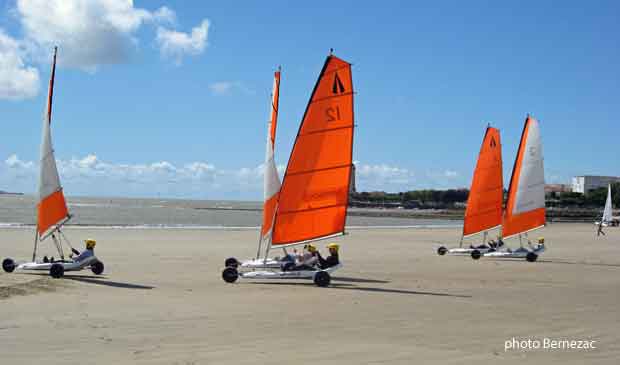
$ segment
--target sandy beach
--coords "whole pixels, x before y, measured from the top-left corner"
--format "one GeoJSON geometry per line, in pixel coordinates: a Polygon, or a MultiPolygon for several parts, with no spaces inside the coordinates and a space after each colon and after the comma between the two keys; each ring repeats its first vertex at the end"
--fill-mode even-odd
{"type": "MultiPolygon", "coordinates": [[[[466,257],[440,257],[433,252],[440,242],[457,243],[460,230],[452,228],[424,229],[356,229],[340,240],[345,267],[335,274],[331,288],[319,288],[305,281],[223,283],[220,275],[225,257],[248,258],[256,252],[257,231],[251,230],[127,229],[66,229],[74,244],[87,236],[98,239],[97,254],[106,264],[106,274],[98,278],[86,270],[55,281],[46,275],[0,273],[0,343],[2,363],[213,364],[229,363],[242,364],[267,363],[274,364],[396,364],[509,363],[616,364],[620,355],[620,230],[610,228],[606,237],[596,238],[593,224],[553,224],[536,235],[544,235],[549,249],[538,262],[482,260],[476,262],[466,257]],[[516,339],[595,340],[596,350],[505,350],[505,341],[516,339]]],[[[22,259],[30,256],[33,231],[21,228],[1,230],[2,255],[22,259]]]]}

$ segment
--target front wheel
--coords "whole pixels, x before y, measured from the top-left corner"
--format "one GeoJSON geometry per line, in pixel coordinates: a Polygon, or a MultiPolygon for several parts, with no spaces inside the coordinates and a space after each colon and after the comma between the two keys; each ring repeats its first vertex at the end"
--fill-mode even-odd
{"type": "Polygon", "coordinates": [[[314,278],[314,282],[317,286],[321,287],[325,287],[329,286],[331,279],[331,278],[328,272],[322,271],[320,271],[315,274],[314,278]]]}
{"type": "Polygon", "coordinates": [[[63,265],[58,263],[54,263],[50,268],[50,276],[53,278],[59,278],[63,277],[64,273],[64,269],[63,265]]]}
{"type": "Polygon", "coordinates": [[[526,256],[526,260],[529,262],[535,262],[537,260],[538,256],[538,255],[532,252],[529,252],[526,256]]]}
{"type": "Polygon", "coordinates": [[[481,252],[478,250],[476,249],[472,251],[471,254],[472,259],[477,260],[482,256],[481,252]]]}
{"type": "Polygon", "coordinates": [[[92,272],[96,275],[100,275],[103,273],[104,269],[104,264],[100,261],[96,261],[90,267],[92,272]]]}
{"type": "Polygon", "coordinates": [[[448,250],[447,249],[446,247],[442,246],[437,249],[437,251],[438,255],[442,256],[446,254],[448,250]]]}
{"type": "Polygon", "coordinates": [[[238,272],[236,268],[232,267],[227,267],[227,268],[223,270],[222,275],[223,280],[228,283],[234,283],[238,278],[238,272]]]}
{"type": "Polygon", "coordinates": [[[5,258],[2,263],[2,267],[5,272],[10,273],[14,271],[16,266],[14,260],[13,260],[10,258],[5,258]]]}
{"type": "Polygon", "coordinates": [[[237,268],[239,264],[238,260],[237,259],[233,257],[230,257],[225,260],[225,267],[232,267],[237,268]]]}

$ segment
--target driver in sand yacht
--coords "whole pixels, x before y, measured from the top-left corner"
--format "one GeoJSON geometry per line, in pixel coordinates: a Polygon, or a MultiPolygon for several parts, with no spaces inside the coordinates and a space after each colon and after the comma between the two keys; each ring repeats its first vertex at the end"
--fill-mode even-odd
{"type": "Polygon", "coordinates": [[[339,245],[335,243],[331,243],[326,246],[328,248],[330,255],[324,259],[317,250],[317,256],[320,269],[326,269],[335,266],[339,264],[339,245]]]}
{"type": "Polygon", "coordinates": [[[94,256],[94,248],[96,244],[96,240],[90,238],[85,240],[84,239],[86,249],[82,252],[81,253],[77,250],[72,248],[72,252],[77,255],[79,255],[74,258],[72,258],[74,262],[78,263],[83,261],[90,257],[94,256]]]}
{"type": "Polygon", "coordinates": [[[303,254],[299,256],[294,267],[290,270],[314,270],[318,262],[318,256],[319,254],[317,248],[313,244],[308,244],[305,248],[303,254]]]}

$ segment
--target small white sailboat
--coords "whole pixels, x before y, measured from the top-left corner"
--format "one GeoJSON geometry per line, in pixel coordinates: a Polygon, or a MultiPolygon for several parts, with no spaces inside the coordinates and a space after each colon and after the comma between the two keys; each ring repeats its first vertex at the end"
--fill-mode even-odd
{"type": "Polygon", "coordinates": [[[440,246],[437,250],[438,255],[469,255],[475,250],[484,253],[497,248],[497,244],[491,241],[487,242],[488,232],[501,227],[502,219],[503,190],[502,161],[500,135],[499,130],[488,126],[485,133],[472,180],[465,213],[462,236],[458,247],[448,249],[444,246],[440,246]],[[478,235],[483,232],[482,245],[463,247],[463,239],[478,235]]]}
{"type": "Polygon", "coordinates": [[[353,89],[350,64],[330,54],[325,62],[309,101],[300,126],[280,189],[269,190],[277,184],[265,184],[266,191],[279,193],[265,195],[265,205],[261,238],[264,242],[264,255],[262,259],[260,249],[256,260],[239,263],[233,258],[226,260],[226,267],[222,273],[223,280],[231,283],[240,278],[251,279],[312,279],[317,286],[329,286],[331,273],[341,267],[339,263],[330,267],[294,270],[287,270],[282,261],[267,258],[271,248],[284,248],[336,237],[344,234],[351,178],[354,121],[353,116],[353,89]],[[272,209],[269,201],[274,195],[276,199],[272,209]]]}
{"type": "MultiPolygon", "coordinates": [[[[65,271],[75,271],[90,268],[97,276],[104,271],[104,264],[93,255],[86,257],[83,261],[65,260],[63,244],[68,245],[74,253],[80,253],[73,248],[60,228],[71,219],[61,185],[53,149],[51,135],[52,104],[56,66],[57,46],[54,51],[48,94],[46,113],[43,121],[42,134],[39,186],[39,200],[37,208],[37,222],[32,261],[18,264],[11,258],[4,259],[2,265],[5,272],[12,272],[16,269],[24,270],[48,271],[53,278],[59,278],[63,276],[65,271]],[[56,260],[44,257],[43,261],[36,261],[38,244],[49,238],[52,240],[58,252],[60,259],[56,260]]],[[[94,239],[90,244],[94,245],[94,239]]]]}
{"type": "Polygon", "coordinates": [[[512,250],[506,247],[500,250],[485,253],[475,250],[471,253],[472,259],[478,259],[482,256],[500,258],[523,258],[531,262],[536,261],[539,255],[545,251],[544,238],[539,239],[537,245],[533,246],[528,237],[528,233],[541,228],[545,226],[546,222],[545,214],[544,173],[542,146],[538,121],[528,115],[526,119],[512,174],[502,226],[502,237],[498,240],[502,242],[509,238],[519,236],[520,246],[517,250],[512,250]],[[522,244],[523,237],[527,238],[529,248],[525,248],[522,244]]]}
{"type": "Polygon", "coordinates": [[[611,187],[610,183],[608,186],[608,192],[604,209],[603,214],[600,221],[595,223],[599,226],[598,227],[597,235],[605,234],[602,229],[603,227],[607,227],[614,224],[612,213],[612,202],[611,187]]]}

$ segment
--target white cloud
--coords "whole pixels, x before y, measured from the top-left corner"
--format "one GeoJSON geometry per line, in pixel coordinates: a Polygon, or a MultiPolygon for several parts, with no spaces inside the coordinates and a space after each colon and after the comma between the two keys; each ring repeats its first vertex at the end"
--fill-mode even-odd
{"type": "Polygon", "coordinates": [[[356,186],[358,191],[372,191],[376,190],[397,191],[409,190],[415,181],[415,174],[410,170],[385,164],[377,164],[373,165],[363,164],[356,162],[356,186]]]}
{"type": "Polygon", "coordinates": [[[456,171],[450,170],[445,170],[443,174],[444,174],[445,177],[450,178],[454,178],[458,176],[458,173],[456,171]]]}
{"type": "Polygon", "coordinates": [[[188,34],[165,28],[177,26],[176,13],[165,5],[153,11],[134,6],[133,0],[16,0],[15,6],[10,11],[20,24],[22,37],[17,39],[8,35],[0,27],[0,99],[19,100],[36,96],[40,88],[39,71],[31,63],[49,67],[51,49],[55,46],[59,46],[58,65],[94,72],[101,65],[115,64],[127,62],[138,48],[139,42],[136,33],[145,25],[157,26],[156,41],[163,56],[171,58],[179,65],[184,55],[199,55],[206,49],[209,24],[207,18],[188,34]]]}
{"type": "Polygon", "coordinates": [[[220,95],[228,95],[233,87],[233,83],[224,81],[219,81],[221,82],[216,82],[209,84],[209,88],[212,92],[213,94],[220,95]]]}
{"type": "Polygon", "coordinates": [[[176,64],[180,64],[185,55],[197,55],[203,53],[207,45],[208,33],[210,23],[206,18],[197,26],[192,29],[190,33],[186,33],[168,29],[160,26],[157,31],[156,41],[160,49],[162,56],[174,59],[176,64]]]}
{"type": "MultiPolygon", "coordinates": [[[[130,164],[101,161],[94,153],[83,157],[75,157],[65,160],[56,160],[63,186],[69,194],[104,195],[127,195],[154,196],[163,192],[171,196],[186,197],[203,197],[213,195],[214,198],[229,197],[234,198],[259,199],[262,187],[262,166],[251,168],[229,169],[219,169],[210,163],[199,161],[177,165],[167,161],[158,161],[151,163],[138,163],[130,164]]],[[[13,153],[4,161],[4,165],[0,167],[0,184],[3,188],[18,191],[34,192],[38,178],[38,163],[22,160],[13,153]]]]}
{"type": "Polygon", "coordinates": [[[19,169],[31,169],[34,165],[35,164],[31,161],[24,161],[20,160],[18,156],[15,154],[11,154],[5,161],[6,165],[10,168],[19,169]]]}
{"type": "Polygon", "coordinates": [[[147,22],[159,23],[166,22],[173,22],[175,18],[174,12],[165,6],[153,12],[134,7],[132,0],[18,0],[16,10],[27,41],[31,43],[31,50],[37,53],[40,59],[48,59],[49,49],[58,44],[63,51],[59,54],[59,64],[93,71],[98,65],[122,63],[128,60],[137,43],[134,33],[143,24],[147,22]]]}
{"type": "MultiPolygon", "coordinates": [[[[197,161],[181,164],[177,164],[167,161],[157,161],[150,163],[118,163],[102,161],[94,154],[89,154],[83,157],[75,157],[65,160],[57,160],[61,180],[68,194],[134,196],[156,196],[160,194],[173,197],[192,197],[203,198],[260,199],[263,186],[263,165],[233,169],[218,168],[214,164],[203,161],[197,161]]],[[[383,191],[396,192],[420,189],[443,189],[464,187],[468,184],[459,172],[450,169],[429,171],[417,174],[406,168],[384,164],[363,164],[356,161],[356,183],[358,191],[383,191]]],[[[0,166],[0,187],[4,190],[34,192],[38,179],[38,163],[22,160],[13,153],[0,166]]],[[[285,165],[278,165],[278,173],[283,177],[285,165]]]]}
{"type": "Polygon", "coordinates": [[[208,85],[209,89],[211,90],[212,94],[220,96],[233,94],[232,93],[237,90],[245,94],[250,95],[254,95],[255,91],[241,82],[237,81],[217,81],[219,82],[214,82],[208,85]]]}
{"type": "Polygon", "coordinates": [[[0,99],[17,100],[34,97],[38,93],[39,87],[39,74],[37,69],[26,65],[24,61],[22,45],[16,40],[7,35],[1,28],[0,30],[0,99]]]}

